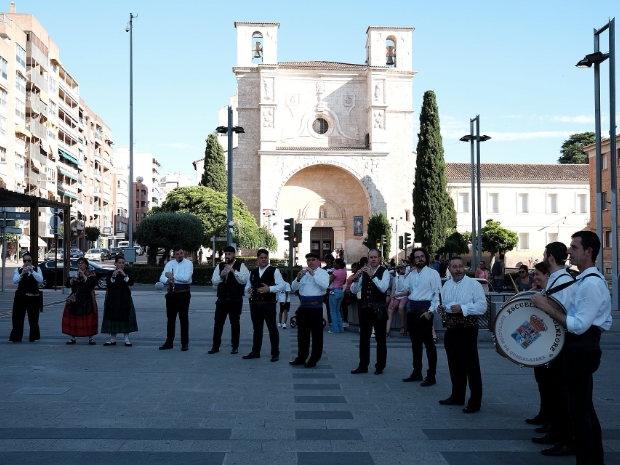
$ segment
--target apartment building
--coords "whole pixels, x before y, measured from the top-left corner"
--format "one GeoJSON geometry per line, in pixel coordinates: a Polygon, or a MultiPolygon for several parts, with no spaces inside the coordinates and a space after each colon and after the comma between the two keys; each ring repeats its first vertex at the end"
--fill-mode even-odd
{"type": "MultiPolygon", "coordinates": [[[[85,246],[83,231],[85,226],[98,226],[102,231],[111,224],[112,214],[115,210],[111,203],[111,189],[103,187],[112,184],[111,133],[98,116],[93,113],[79,97],[80,84],[60,61],[59,47],[50,39],[47,31],[32,14],[16,13],[15,4],[11,3],[9,12],[0,14],[0,61],[0,184],[14,191],[61,201],[71,205],[71,222],[74,233],[73,246],[85,246]],[[90,178],[98,175],[102,179],[91,182],[90,178]]],[[[42,209],[39,213],[39,234],[49,244],[52,240],[48,224],[51,213],[42,209]]],[[[21,224],[25,234],[29,234],[29,223],[21,224]]]]}
{"type": "Polygon", "coordinates": [[[145,218],[148,211],[150,209],[149,204],[149,188],[140,175],[136,180],[133,185],[135,194],[134,196],[135,208],[135,219],[133,227],[135,232],[142,220],[145,218]]]}
{"type": "MultiPolygon", "coordinates": [[[[153,154],[145,152],[138,152],[134,150],[133,155],[133,181],[135,182],[138,177],[143,177],[142,183],[148,187],[149,197],[149,205],[153,207],[161,205],[165,196],[161,192],[161,164],[153,154]]],[[[115,151],[115,164],[119,166],[126,166],[128,173],[129,161],[129,147],[117,147],[115,151]]]]}
{"type": "Polygon", "coordinates": [[[162,197],[162,201],[166,201],[165,200],[169,192],[178,187],[189,187],[194,185],[190,177],[181,173],[177,172],[178,173],[169,173],[162,177],[160,182],[160,186],[162,197]]]}
{"type": "Polygon", "coordinates": [[[115,166],[115,182],[113,185],[113,193],[115,200],[116,211],[114,216],[113,227],[114,234],[113,239],[116,241],[114,245],[118,244],[119,240],[128,240],[128,196],[129,192],[128,175],[128,168],[115,166]]]}

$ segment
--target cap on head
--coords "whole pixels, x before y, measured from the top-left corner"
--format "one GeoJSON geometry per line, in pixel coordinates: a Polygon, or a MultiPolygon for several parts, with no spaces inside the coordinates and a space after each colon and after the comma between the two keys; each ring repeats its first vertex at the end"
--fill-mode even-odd
{"type": "Polygon", "coordinates": [[[236,254],[236,249],[232,246],[227,246],[224,248],[224,252],[231,252],[236,254]]]}
{"type": "Polygon", "coordinates": [[[306,260],[307,259],[310,258],[314,258],[320,260],[320,258],[319,254],[314,252],[311,252],[305,255],[306,260]]]}

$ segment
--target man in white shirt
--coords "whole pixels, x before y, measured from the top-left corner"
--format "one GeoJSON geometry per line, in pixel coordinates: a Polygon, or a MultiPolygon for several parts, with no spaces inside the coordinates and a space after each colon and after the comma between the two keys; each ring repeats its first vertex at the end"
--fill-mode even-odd
{"type": "Polygon", "coordinates": [[[228,315],[231,331],[231,354],[238,354],[240,334],[240,319],[243,303],[244,288],[249,278],[249,272],[245,264],[240,261],[236,260],[236,249],[230,245],[224,248],[225,261],[219,264],[214,271],[212,278],[212,283],[217,289],[217,299],[215,307],[214,325],[212,347],[207,353],[212,354],[219,353],[223,328],[228,315]]]}
{"type": "MultiPolygon", "coordinates": [[[[611,329],[611,300],[607,282],[595,266],[597,256],[600,250],[600,240],[596,234],[590,231],[579,231],[571,236],[572,240],[568,251],[572,265],[576,265],[580,272],[572,286],[570,299],[566,308],[566,314],[554,308],[541,296],[533,296],[532,301],[538,307],[563,325],[568,331],[563,349],[569,413],[572,423],[577,463],[604,464],[604,456],[600,424],[593,405],[593,373],[597,371],[601,359],[600,340],[602,332],[611,329]]],[[[557,455],[563,455],[559,449],[557,455]]]]}
{"type": "Polygon", "coordinates": [[[312,252],[305,255],[308,266],[300,271],[291,286],[293,291],[299,290],[300,306],[296,313],[298,333],[298,353],[296,358],[288,363],[293,366],[302,364],[307,368],[315,367],[321,357],[323,348],[323,298],[329,284],[329,274],[325,270],[320,268],[320,259],[317,253],[312,252]],[[310,351],[310,338],[312,334],[312,349],[309,360],[308,355],[310,351]]]}
{"type": "Polygon", "coordinates": [[[181,351],[187,351],[189,342],[189,325],[188,312],[191,298],[190,287],[192,281],[193,269],[193,265],[191,261],[184,258],[184,250],[180,245],[176,245],[172,248],[174,260],[169,261],[164,268],[159,281],[168,285],[168,292],[166,296],[167,330],[167,337],[165,343],[158,349],[163,350],[172,349],[175,335],[176,318],[178,314],[181,331],[181,351]]]}
{"type": "Polygon", "coordinates": [[[477,346],[478,326],[478,316],[484,314],[487,309],[487,301],[482,286],[475,280],[465,275],[464,263],[461,257],[455,256],[450,259],[449,270],[452,278],[446,282],[441,291],[442,303],[440,309],[444,314],[447,329],[444,338],[444,344],[447,356],[452,386],[452,391],[449,397],[438,402],[442,405],[464,405],[467,385],[469,382],[470,398],[463,412],[468,414],[478,412],[481,406],[482,390],[482,383],[477,346]]]}
{"type": "Polygon", "coordinates": [[[433,328],[433,317],[439,303],[439,294],[441,287],[441,280],[439,274],[435,269],[428,266],[429,254],[424,248],[414,248],[411,254],[415,267],[408,276],[409,300],[407,308],[407,330],[411,339],[413,358],[413,371],[409,377],[402,380],[406,382],[422,381],[421,386],[426,387],[436,384],[437,352],[432,332],[433,328]],[[428,366],[427,375],[423,381],[422,370],[423,346],[426,347],[428,366]]]}

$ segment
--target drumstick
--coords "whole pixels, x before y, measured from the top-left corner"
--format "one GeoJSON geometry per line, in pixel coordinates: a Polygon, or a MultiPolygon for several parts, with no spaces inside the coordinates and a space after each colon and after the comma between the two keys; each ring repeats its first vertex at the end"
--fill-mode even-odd
{"type": "Polygon", "coordinates": [[[520,292],[514,280],[510,274],[508,274],[509,277],[514,287],[515,291],[515,293],[519,294],[518,293],[520,292]]]}

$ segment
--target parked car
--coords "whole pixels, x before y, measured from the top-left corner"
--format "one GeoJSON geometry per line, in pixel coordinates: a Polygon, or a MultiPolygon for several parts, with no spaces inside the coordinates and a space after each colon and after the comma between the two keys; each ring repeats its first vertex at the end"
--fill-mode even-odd
{"type": "MultiPolygon", "coordinates": [[[[41,264],[40,265],[43,277],[43,282],[39,284],[39,288],[54,287],[54,278],[56,267],[56,261],[52,260],[53,261],[47,261],[41,264]]],[[[114,269],[112,268],[106,268],[94,263],[89,263],[89,269],[95,272],[97,279],[97,286],[101,289],[106,289],[106,278],[113,273],[114,269]]],[[[57,286],[64,286],[63,275],[64,262],[59,260],[57,267],[57,286]]],[[[70,271],[78,271],[77,260],[70,260],[70,271]]]]}
{"type": "Polygon", "coordinates": [[[84,256],[84,253],[79,249],[71,249],[70,252],[70,258],[76,258],[74,259],[80,258],[84,256]]]}
{"type": "Polygon", "coordinates": [[[56,258],[60,259],[64,257],[64,249],[60,248],[59,250],[58,248],[58,253],[56,256],[56,250],[55,248],[51,248],[44,256],[45,261],[46,260],[55,260],[56,258]]]}
{"type": "Polygon", "coordinates": [[[104,260],[108,260],[112,258],[110,250],[106,248],[101,248],[103,249],[100,249],[104,257],[104,260]]]}
{"type": "Polygon", "coordinates": [[[116,259],[117,256],[124,256],[124,253],[122,249],[118,247],[113,247],[110,249],[111,259],[116,259]]]}
{"type": "Polygon", "coordinates": [[[100,249],[89,249],[84,256],[87,260],[103,261],[105,258],[105,253],[100,249]]]}

